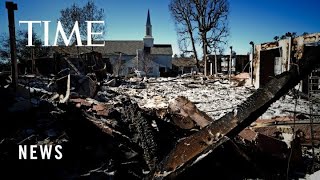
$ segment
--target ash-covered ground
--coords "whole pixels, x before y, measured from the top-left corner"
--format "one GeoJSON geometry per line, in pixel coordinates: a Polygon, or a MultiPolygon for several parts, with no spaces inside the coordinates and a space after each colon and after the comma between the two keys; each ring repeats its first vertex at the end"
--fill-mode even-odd
{"type": "MultiPolygon", "coordinates": [[[[111,89],[117,92],[128,95],[138,103],[141,108],[167,108],[170,100],[178,96],[185,96],[191,101],[202,111],[206,113],[215,120],[219,119],[228,112],[232,111],[243,101],[256,91],[251,85],[237,86],[237,82],[230,82],[227,80],[206,80],[187,77],[188,78],[150,78],[146,80],[136,78],[131,80],[132,84],[127,84],[116,87],[111,87],[111,89]],[[138,82],[144,82],[146,88],[139,88],[139,86],[132,85],[138,82]]],[[[269,119],[279,117],[292,116],[292,111],[295,111],[295,102],[297,102],[296,111],[302,113],[309,113],[309,101],[301,98],[295,99],[292,92],[287,94],[287,95],[274,103],[272,105],[260,118],[263,119],[269,119]]]]}

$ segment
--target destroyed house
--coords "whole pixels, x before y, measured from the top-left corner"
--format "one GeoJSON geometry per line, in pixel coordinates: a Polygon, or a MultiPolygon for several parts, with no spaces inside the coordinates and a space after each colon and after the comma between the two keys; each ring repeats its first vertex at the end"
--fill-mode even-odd
{"type": "MultiPolygon", "coordinates": [[[[312,33],[314,34],[309,34],[292,38],[290,37],[278,41],[259,44],[255,46],[254,58],[253,63],[253,81],[256,88],[262,87],[268,82],[275,76],[289,70],[291,66],[295,65],[298,61],[308,54],[310,50],[320,45],[320,33],[312,33]]],[[[308,82],[312,77],[308,77],[303,80],[303,84],[300,88],[300,90],[306,93],[308,92],[308,82]]],[[[319,79],[314,79],[312,83],[319,84],[319,79]]],[[[315,72],[319,72],[319,68],[316,68],[315,72]]],[[[319,77],[319,74],[313,77],[319,77]]]]}
{"type": "Polygon", "coordinates": [[[177,74],[181,74],[190,73],[196,70],[197,68],[196,64],[196,60],[194,58],[184,57],[180,57],[178,58],[173,58],[172,63],[172,68],[177,74]]]}
{"type": "MultiPolygon", "coordinates": [[[[228,74],[229,70],[229,66],[231,66],[231,73],[233,74],[237,74],[243,72],[249,72],[249,55],[236,55],[234,52],[232,56],[232,60],[230,64],[230,55],[218,55],[215,57],[215,55],[208,55],[207,74],[213,75],[215,72],[215,64],[216,64],[217,64],[217,73],[226,74],[228,74]],[[215,63],[215,59],[218,61],[215,63]]],[[[201,65],[204,66],[204,64],[202,61],[201,65]]]]}
{"type": "Polygon", "coordinates": [[[103,58],[99,52],[91,51],[79,54],[75,52],[77,52],[77,47],[52,47],[51,51],[48,56],[38,57],[28,60],[24,63],[18,63],[19,70],[19,74],[28,74],[26,73],[46,75],[45,76],[57,74],[62,70],[69,68],[72,73],[81,74],[85,74],[95,72],[102,68],[105,73],[112,73],[112,66],[108,58],[103,58]]]}

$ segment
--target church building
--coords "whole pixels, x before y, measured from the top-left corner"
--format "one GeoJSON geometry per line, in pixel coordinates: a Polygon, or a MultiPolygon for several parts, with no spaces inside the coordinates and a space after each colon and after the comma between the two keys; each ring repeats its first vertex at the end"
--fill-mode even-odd
{"type": "MultiPolygon", "coordinates": [[[[167,72],[168,70],[172,68],[172,48],[171,44],[154,44],[154,39],[152,35],[152,28],[150,14],[149,9],[148,11],[146,25],[146,32],[145,36],[143,40],[131,41],[106,41],[105,46],[108,47],[114,51],[121,53],[121,59],[125,62],[120,72],[121,75],[125,75],[131,73],[135,70],[144,71],[148,76],[152,76],[157,77],[161,75],[161,73],[167,72]]],[[[111,59],[115,59],[115,57],[110,57],[111,59]]],[[[115,64],[113,60],[113,64],[115,64]]]]}
{"type": "MultiPolygon", "coordinates": [[[[104,40],[104,46],[90,47],[84,46],[78,47],[74,46],[62,47],[54,47],[54,52],[62,54],[67,54],[68,57],[79,58],[79,56],[90,53],[93,51],[96,52],[101,53],[103,61],[109,61],[112,67],[107,69],[112,69],[112,73],[117,76],[127,76],[136,71],[140,71],[150,77],[158,77],[166,73],[170,69],[172,69],[172,48],[171,44],[154,44],[154,39],[152,35],[152,28],[150,14],[149,10],[148,10],[145,33],[145,37],[140,40],[104,40]]],[[[103,44],[103,41],[98,40],[93,43],[98,44],[103,44]]]]}

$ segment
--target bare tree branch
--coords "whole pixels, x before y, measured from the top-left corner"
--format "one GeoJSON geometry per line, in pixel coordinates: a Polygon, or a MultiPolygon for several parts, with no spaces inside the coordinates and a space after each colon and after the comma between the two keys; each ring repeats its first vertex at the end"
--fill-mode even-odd
{"type": "Polygon", "coordinates": [[[192,20],[193,8],[192,8],[190,0],[172,0],[169,5],[169,9],[174,20],[175,20],[178,37],[178,42],[180,50],[184,53],[187,52],[193,52],[196,62],[197,67],[199,70],[199,63],[198,54],[196,48],[196,32],[197,28],[195,25],[194,21],[192,20]],[[188,43],[192,44],[192,51],[187,48],[189,47],[188,43]]]}
{"type": "Polygon", "coordinates": [[[229,34],[228,24],[229,4],[227,0],[171,0],[169,7],[172,16],[175,21],[179,44],[180,50],[184,51],[188,51],[188,41],[192,45],[192,49],[196,58],[198,69],[199,67],[198,62],[199,60],[197,56],[199,54],[196,49],[196,43],[198,42],[202,45],[203,55],[205,62],[205,76],[206,74],[206,55],[213,49],[215,49],[222,45],[226,45],[226,39],[229,34]]]}
{"type": "Polygon", "coordinates": [[[145,74],[145,76],[149,76],[147,75],[150,74],[150,70],[152,71],[153,66],[151,65],[154,63],[154,59],[155,57],[151,54],[145,52],[143,53],[142,53],[138,56],[135,58],[135,62],[134,62],[137,68],[137,70],[142,70],[145,74]]]}

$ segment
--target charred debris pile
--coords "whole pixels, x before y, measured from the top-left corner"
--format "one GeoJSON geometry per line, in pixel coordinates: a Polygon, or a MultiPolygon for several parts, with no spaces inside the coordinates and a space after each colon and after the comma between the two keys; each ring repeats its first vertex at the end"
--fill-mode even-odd
{"type": "MultiPolygon", "coordinates": [[[[218,119],[214,119],[198,109],[194,103],[179,94],[169,102],[169,106],[161,109],[141,108],[133,99],[126,95],[109,88],[124,85],[134,88],[147,88],[148,82],[140,81],[134,83],[108,75],[105,71],[105,64],[101,63],[99,67],[86,66],[91,69],[79,69],[65,57],[60,57],[61,65],[57,74],[39,75],[19,75],[18,84],[15,90],[11,87],[9,74],[1,73],[1,93],[0,160],[6,166],[0,171],[13,177],[20,175],[41,179],[121,179],[125,178],[136,179],[164,179],[179,178],[183,179],[192,177],[234,179],[256,178],[271,179],[298,178],[319,168],[319,161],[316,156],[310,155],[310,140],[309,125],[298,125],[294,128],[282,128],[280,133],[278,126],[267,126],[262,122],[255,122],[267,109],[270,105],[289,92],[303,78],[311,72],[315,64],[319,63],[320,49],[316,48],[301,60],[287,72],[278,75],[262,88],[258,89],[235,109],[218,119]],[[59,145],[63,147],[61,160],[18,160],[18,145],[45,145],[59,145]],[[293,134],[293,139],[287,143],[283,141],[283,134],[293,134]],[[251,126],[253,122],[261,126],[251,126]]],[[[318,146],[319,135],[315,134],[311,146],[318,146]]],[[[268,124],[277,123],[273,121],[268,124]]]]}

